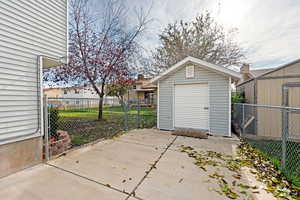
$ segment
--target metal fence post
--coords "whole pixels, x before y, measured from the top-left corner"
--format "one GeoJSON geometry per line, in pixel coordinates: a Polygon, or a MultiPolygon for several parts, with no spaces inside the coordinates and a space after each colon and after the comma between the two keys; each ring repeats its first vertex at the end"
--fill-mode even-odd
{"type": "Polygon", "coordinates": [[[242,104],[242,130],[241,137],[243,137],[244,133],[245,118],[245,106],[246,105],[242,104]]]}
{"type": "Polygon", "coordinates": [[[140,128],[140,111],[141,107],[140,100],[138,97],[138,104],[137,117],[137,128],[140,128]]]}
{"type": "Polygon", "coordinates": [[[126,103],[125,101],[124,104],[125,115],[124,118],[125,116],[124,122],[124,126],[125,130],[128,130],[128,102],[126,103]]]}
{"type": "Polygon", "coordinates": [[[45,147],[45,157],[46,161],[49,161],[49,156],[50,158],[49,153],[49,120],[50,116],[49,118],[48,107],[48,100],[46,95],[45,95],[43,100],[44,104],[44,131],[45,147]]]}
{"type": "Polygon", "coordinates": [[[282,140],[282,159],[281,161],[282,169],[285,169],[286,167],[286,162],[287,150],[287,146],[288,130],[288,109],[284,108],[285,109],[282,109],[282,140]]]}

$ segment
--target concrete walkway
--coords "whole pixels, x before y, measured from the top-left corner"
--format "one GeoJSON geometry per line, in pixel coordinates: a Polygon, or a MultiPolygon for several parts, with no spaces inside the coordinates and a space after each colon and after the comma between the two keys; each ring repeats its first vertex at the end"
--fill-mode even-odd
{"type": "Polygon", "coordinates": [[[7,177],[0,180],[0,199],[11,200],[95,200],[177,200],[209,199],[212,200],[227,199],[211,189],[218,187],[215,183],[207,181],[207,175],[194,164],[194,160],[178,150],[179,145],[188,145],[193,147],[197,150],[211,150],[229,154],[232,154],[234,148],[238,143],[237,139],[211,137],[207,140],[202,140],[183,137],[176,137],[165,131],[160,131],[153,129],[145,129],[143,130],[134,130],[117,138],[105,141],[71,152],[67,155],[58,159],[53,160],[47,164],[42,164],[7,177]]]}

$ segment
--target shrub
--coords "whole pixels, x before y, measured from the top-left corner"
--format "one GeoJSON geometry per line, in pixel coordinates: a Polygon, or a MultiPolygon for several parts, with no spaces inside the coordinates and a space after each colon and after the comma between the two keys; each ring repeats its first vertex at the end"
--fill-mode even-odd
{"type": "Polygon", "coordinates": [[[238,103],[245,103],[245,98],[244,94],[239,92],[236,92],[232,94],[232,102],[233,104],[238,103]]]}
{"type": "Polygon", "coordinates": [[[50,127],[50,134],[49,132],[50,137],[55,137],[53,138],[60,139],[57,137],[59,137],[57,133],[57,131],[59,127],[59,112],[58,108],[54,107],[50,107],[48,111],[49,113],[50,125],[49,123],[50,127]]]}

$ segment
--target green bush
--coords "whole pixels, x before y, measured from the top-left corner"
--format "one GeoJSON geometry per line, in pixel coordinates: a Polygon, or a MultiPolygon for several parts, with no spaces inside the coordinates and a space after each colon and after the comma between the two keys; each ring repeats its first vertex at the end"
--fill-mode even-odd
{"type": "Polygon", "coordinates": [[[238,103],[245,103],[245,97],[243,93],[238,92],[234,92],[233,94],[232,92],[232,96],[231,99],[232,97],[232,102],[233,104],[238,103]]]}
{"type": "Polygon", "coordinates": [[[54,138],[58,139],[57,131],[59,127],[59,112],[58,108],[54,107],[50,107],[48,111],[49,113],[49,117],[50,121],[49,119],[50,125],[49,123],[50,127],[50,134],[49,132],[50,137],[54,137],[54,138]]]}

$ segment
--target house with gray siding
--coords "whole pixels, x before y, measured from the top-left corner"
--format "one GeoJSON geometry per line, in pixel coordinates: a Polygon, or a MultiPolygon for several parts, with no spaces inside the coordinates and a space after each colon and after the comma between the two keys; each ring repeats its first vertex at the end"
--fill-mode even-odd
{"type": "Polygon", "coordinates": [[[42,161],[43,137],[43,104],[42,100],[43,96],[42,87],[42,70],[45,68],[56,66],[66,62],[68,49],[68,33],[67,28],[68,4],[68,0],[8,0],[0,1],[0,160],[0,177],[7,175],[14,172],[41,162],[42,161]]]}
{"type": "Polygon", "coordinates": [[[210,134],[220,136],[231,136],[231,84],[239,80],[241,77],[240,73],[234,71],[227,68],[210,63],[204,61],[193,57],[187,57],[170,68],[160,75],[151,80],[152,83],[157,84],[158,89],[157,102],[157,128],[164,130],[174,130],[178,128],[183,129],[192,129],[208,131],[210,134]]]}

